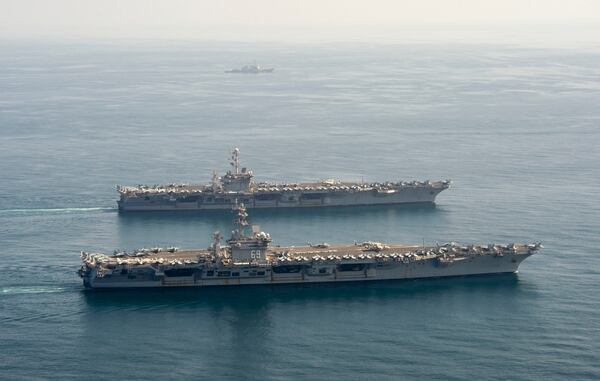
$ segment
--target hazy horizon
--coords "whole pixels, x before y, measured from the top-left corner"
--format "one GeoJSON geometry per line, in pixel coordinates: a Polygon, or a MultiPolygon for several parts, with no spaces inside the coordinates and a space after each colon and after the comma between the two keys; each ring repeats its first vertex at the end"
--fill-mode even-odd
{"type": "Polygon", "coordinates": [[[57,0],[50,2],[39,0],[0,0],[0,35],[3,40],[35,39],[39,40],[56,39],[80,40],[93,39],[145,39],[234,41],[249,42],[391,42],[395,43],[434,42],[481,42],[568,46],[573,45],[600,45],[600,1],[576,0],[567,3],[555,0],[539,1],[487,1],[465,0],[451,2],[428,0],[417,2],[401,2],[378,0],[369,2],[333,0],[295,2],[226,0],[219,2],[197,2],[186,0],[129,1],[57,0]]]}

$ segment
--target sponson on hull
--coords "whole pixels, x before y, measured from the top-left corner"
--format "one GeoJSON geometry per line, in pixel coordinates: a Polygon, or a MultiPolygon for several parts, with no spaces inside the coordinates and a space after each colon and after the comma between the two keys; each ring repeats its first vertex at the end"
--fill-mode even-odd
{"type": "Polygon", "coordinates": [[[541,244],[475,245],[461,245],[453,242],[442,245],[426,246],[386,244],[371,241],[346,245],[331,245],[323,243],[301,247],[271,246],[272,238],[256,226],[249,227],[246,208],[242,204],[235,207],[235,228],[225,245],[221,245],[222,238],[218,232],[214,234],[212,243],[208,249],[180,250],[174,247],[168,248],[140,249],[130,253],[116,251],[111,255],[81,252],[83,264],[79,271],[85,287],[93,289],[163,287],[239,286],[243,285],[361,281],[384,280],[516,272],[521,262],[542,248],[541,244]]]}
{"type": "Polygon", "coordinates": [[[318,207],[420,203],[434,203],[436,196],[450,186],[450,180],[438,181],[397,181],[364,183],[360,182],[348,182],[332,179],[309,183],[280,183],[254,182],[252,171],[240,165],[239,149],[235,148],[231,155],[231,169],[223,176],[219,176],[217,172],[213,172],[212,183],[199,185],[187,184],[116,186],[120,196],[118,206],[120,211],[138,211],[231,209],[237,199],[249,208],[318,207]]]}

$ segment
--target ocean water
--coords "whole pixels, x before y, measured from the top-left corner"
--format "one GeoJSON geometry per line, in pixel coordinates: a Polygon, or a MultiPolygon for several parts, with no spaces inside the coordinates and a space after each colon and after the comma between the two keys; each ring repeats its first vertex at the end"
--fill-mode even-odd
{"type": "Polygon", "coordinates": [[[600,378],[600,49],[541,49],[496,45],[358,45],[291,45],[182,42],[80,43],[1,42],[0,49],[0,380],[234,379],[263,380],[467,379],[536,380],[600,378]],[[118,214],[115,184],[209,181],[212,169],[226,170],[229,149],[240,146],[243,162],[262,180],[313,180],[332,177],[355,180],[453,179],[453,187],[439,195],[436,206],[385,207],[251,212],[251,218],[281,244],[336,243],[369,240],[410,243],[432,242],[542,242],[546,249],[525,261],[516,275],[351,284],[101,293],[85,292],[77,275],[80,251],[108,251],[148,246],[206,247],[214,230],[230,231],[229,214],[167,213],[118,214]],[[226,75],[222,71],[254,61],[277,68],[272,75],[226,75]]]}

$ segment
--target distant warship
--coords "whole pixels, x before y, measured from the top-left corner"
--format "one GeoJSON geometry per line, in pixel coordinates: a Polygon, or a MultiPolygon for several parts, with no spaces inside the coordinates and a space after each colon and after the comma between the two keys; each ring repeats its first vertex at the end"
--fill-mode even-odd
{"type": "Polygon", "coordinates": [[[239,149],[235,148],[231,155],[231,170],[221,177],[214,171],[211,184],[196,185],[185,184],[122,186],[116,186],[121,198],[117,202],[120,211],[139,211],[229,209],[234,205],[236,200],[250,208],[322,207],[418,203],[434,203],[436,195],[449,187],[451,182],[447,180],[441,181],[415,181],[375,182],[369,183],[340,181],[332,179],[309,183],[281,183],[253,182],[253,172],[240,166],[239,149]]]}
{"type": "Polygon", "coordinates": [[[268,73],[272,73],[274,70],[274,68],[264,68],[258,65],[254,64],[252,65],[246,65],[238,69],[226,70],[225,73],[238,73],[249,74],[268,73]]]}
{"type": "Polygon", "coordinates": [[[212,245],[207,249],[180,250],[174,247],[168,248],[141,249],[130,253],[116,252],[111,255],[81,252],[83,264],[78,272],[86,288],[99,289],[162,287],[237,286],[247,285],[385,280],[516,272],[521,262],[542,248],[541,244],[477,245],[461,245],[454,243],[430,246],[389,245],[377,242],[366,242],[347,245],[331,245],[324,243],[302,247],[271,246],[272,238],[256,226],[249,227],[246,210],[243,204],[235,207],[235,228],[225,247],[221,245],[221,235],[215,232],[212,245]]]}

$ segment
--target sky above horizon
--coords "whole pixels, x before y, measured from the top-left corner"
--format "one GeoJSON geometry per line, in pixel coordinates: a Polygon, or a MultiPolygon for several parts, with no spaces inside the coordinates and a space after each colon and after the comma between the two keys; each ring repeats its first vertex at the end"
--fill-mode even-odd
{"type": "Polygon", "coordinates": [[[261,41],[414,41],[419,42],[452,40],[482,42],[478,40],[547,42],[600,43],[600,0],[422,0],[418,1],[388,0],[315,0],[293,1],[269,0],[221,0],[215,1],[165,0],[0,0],[0,39],[34,38],[103,39],[133,38],[148,39],[183,39],[261,41]]]}

